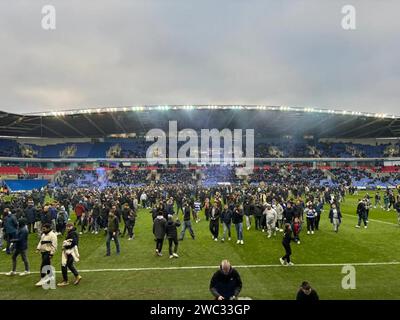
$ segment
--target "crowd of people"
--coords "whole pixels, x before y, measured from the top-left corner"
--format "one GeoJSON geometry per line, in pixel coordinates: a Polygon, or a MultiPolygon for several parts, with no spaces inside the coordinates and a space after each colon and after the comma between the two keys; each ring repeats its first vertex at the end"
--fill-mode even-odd
{"type": "MultiPolygon", "coordinates": [[[[3,250],[12,256],[12,271],[8,274],[15,275],[17,257],[21,255],[25,268],[23,275],[30,273],[26,252],[28,247],[28,233],[36,233],[38,241],[37,249],[42,255],[42,267],[53,264],[52,259],[58,247],[57,239],[62,237],[62,270],[63,280],[58,286],[68,285],[67,269],[75,276],[74,284],[79,284],[81,277],[73,264],[80,259],[78,250],[79,236],[84,233],[105,233],[105,256],[111,256],[111,243],[115,244],[116,254],[121,254],[122,250],[119,238],[127,235],[129,240],[135,239],[135,227],[137,215],[140,208],[146,209],[153,219],[152,231],[155,242],[154,254],[160,258],[163,254],[163,242],[168,241],[168,255],[171,259],[179,257],[178,250],[188,231],[192,239],[196,240],[196,224],[204,218],[209,225],[210,235],[213,241],[225,242],[234,239],[237,245],[245,245],[243,229],[253,229],[257,232],[265,233],[267,240],[282,233],[282,244],[285,254],[278,260],[285,266],[293,266],[291,243],[300,244],[302,230],[311,237],[318,232],[321,214],[326,209],[334,231],[338,232],[342,221],[341,204],[344,200],[347,192],[356,192],[342,185],[331,187],[320,186],[317,182],[322,172],[317,171],[307,178],[296,179],[304,174],[301,169],[292,169],[288,175],[279,175],[277,169],[271,171],[269,178],[275,177],[272,183],[216,185],[211,187],[195,183],[188,176],[182,175],[188,180],[175,183],[150,183],[140,186],[114,186],[82,188],[72,184],[74,176],[65,175],[66,183],[60,183],[60,187],[50,187],[26,193],[15,194],[10,198],[0,197],[0,210],[2,214],[1,229],[5,245],[3,250]]],[[[359,219],[356,227],[360,227],[362,223],[367,229],[369,210],[374,206],[397,211],[400,224],[400,196],[389,189],[361,199],[356,209],[359,219]]],[[[47,273],[42,272],[42,279],[36,285],[42,285],[47,273]]]]}

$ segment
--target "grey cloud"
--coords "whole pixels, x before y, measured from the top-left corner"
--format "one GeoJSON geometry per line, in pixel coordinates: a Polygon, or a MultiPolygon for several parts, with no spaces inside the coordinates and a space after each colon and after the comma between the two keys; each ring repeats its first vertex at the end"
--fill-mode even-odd
{"type": "Polygon", "coordinates": [[[45,1],[6,1],[0,2],[0,110],[26,112],[96,106],[151,104],[231,104],[263,104],[326,107],[363,111],[381,111],[398,114],[400,78],[399,56],[400,48],[398,40],[400,21],[397,16],[400,6],[399,1],[350,0],[357,10],[357,31],[343,31],[340,26],[342,15],[339,9],[348,2],[338,0],[260,1],[182,1],[178,0],[114,1],[52,1],[57,11],[57,31],[47,32],[40,28],[41,8],[45,1]]]}

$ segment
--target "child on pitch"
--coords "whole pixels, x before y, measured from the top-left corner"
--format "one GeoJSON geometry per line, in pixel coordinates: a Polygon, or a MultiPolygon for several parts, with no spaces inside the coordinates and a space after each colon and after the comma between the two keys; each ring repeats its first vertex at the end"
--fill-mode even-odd
{"type": "Polygon", "coordinates": [[[194,200],[192,212],[193,216],[193,220],[194,219],[196,223],[200,222],[199,213],[201,209],[201,202],[198,200],[196,200],[195,202],[194,200]]]}
{"type": "Polygon", "coordinates": [[[300,240],[299,236],[301,229],[301,224],[300,219],[296,217],[294,220],[293,225],[293,229],[294,241],[298,244],[300,244],[300,240]]]}

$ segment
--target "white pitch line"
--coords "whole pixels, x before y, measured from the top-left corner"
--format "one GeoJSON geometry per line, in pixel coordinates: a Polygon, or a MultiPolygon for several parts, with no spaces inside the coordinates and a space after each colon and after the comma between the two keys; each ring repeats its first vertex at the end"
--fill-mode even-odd
{"type": "MultiPolygon", "coordinates": [[[[102,269],[88,269],[80,270],[78,271],[84,273],[99,272],[118,272],[141,271],[154,271],[177,270],[183,270],[206,269],[215,269],[220,266],[185,266],[183,267],[152,267],[124,268],[102,269]]],[[[400,262],[396,261],[390,262],[365,262],[343,263],[321,264],[296,264],[292,266],[286,268],[305,267],[335,267],[348,265],[357,266],[370,266],[393,265],[400,265],[400,262]]],[[[285,267],[279,264],[267,264],[263,265],[262,264],[258,265],[235,265],[234,267],[238,269],[245,268],[273,268],[278,267],[282,268],[285,267]]],[[[0,275],[5,275],[7,272],[0,272],[0,275]]],[[[32,272],[32,274],[37,274],[40,272],[32,272]]],[[[58,270],[56,273],[60,273],[58,270]]]]}
{"type": "MultiPolygon", "coordinates": [[[[380,223],[385,224],[398,226],[399,224],[389,222],[373,219],[368,219],[368,221],[371,221],[380,223]]],[[[358,216],[356,215],[346,214],[342,214],[342,215],[356,218],[358,219],[358,216]]]]}

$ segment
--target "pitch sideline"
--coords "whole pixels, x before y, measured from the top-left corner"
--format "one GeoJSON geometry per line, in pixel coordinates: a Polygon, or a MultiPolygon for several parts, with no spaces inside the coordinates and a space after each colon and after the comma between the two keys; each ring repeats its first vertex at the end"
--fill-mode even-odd
{"type": "MultiPolygon", "coordinates": [[[[372,219],[368,219],[368,221],[376,222],[384,224],[398,226],[399,224],[394,223],[380,220],[372,219]]],[[[345,214],[341,214],[344,216],[353,217],[358,219],[358,216],[357,215],[345,214]]]]}
{"type": "MultiPolygon", "coordinates": [[[[400,262],[396,261],[390,262],[365,262],[343,263],[321,264],[296,264],[293,266],[287,267],[279,264],[251,265],[235,265],[234,267],[238,269],[247,268],[277,268],[275,267],[284,268],[309,267],[338,267],[347,265],[356,266],[371,266],[394,265],[400,265],[400,262]]],[[[80,270],[78,271],[84,273],[99,272],[118,272],[141,271],[154,271],[177,270],[184,270],[207,269],[215,269],[220,266],[194,266],[172,267],[153,267],[123,268],[101,269],[86,269],[80,270]]],[[[5,275],[7,272],[0,272],[0,275],[5,275]]],[[[31,274],[37,274],[40,272],[31,272],[31,274]]],[[[56,273],[61,273],[60,271],[56,271],[56,273]]]]}

